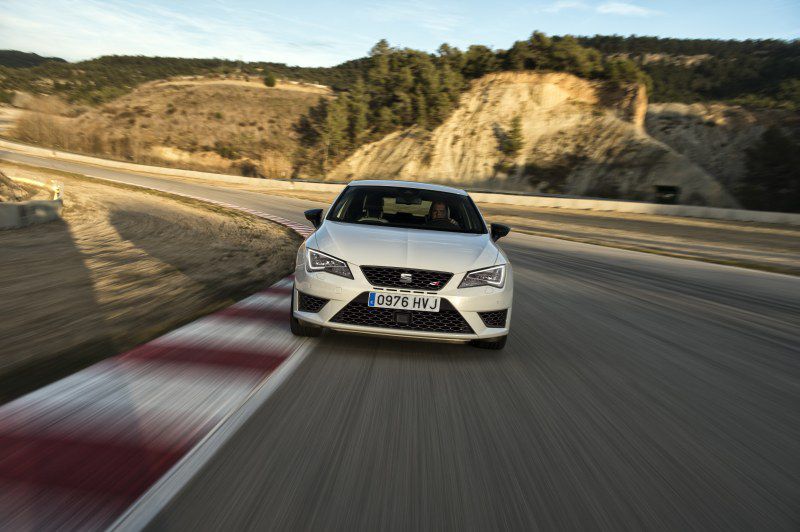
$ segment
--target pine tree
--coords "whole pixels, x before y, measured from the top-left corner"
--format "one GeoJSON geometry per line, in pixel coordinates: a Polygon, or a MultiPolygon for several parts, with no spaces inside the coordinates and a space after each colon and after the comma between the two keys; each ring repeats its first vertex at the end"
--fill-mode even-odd
{"type": "Polygon", "coordinates": [[[368,71],[368,81],[374,95],[379,95],[386,85],[389,79],[390,72],[389,63],[389,57],[391,50],[386,40],[382,39],[371,49],[370,54],[371,67],[368,71]]]}
{"type": "Polygon", "coordinates": [[[409,126],[414,124],[416,120],[416,116],[413,98],[411,94],[404,92],[394,92],[394,103],[390,106],[391,114],[399,125],[405,126],[409,126]]]}
{"type": "Polygon", "coordinates": [[[414,122],[420,127],[424,129],[429,127],[429,118],[428,105],[425,96],[421,94],[415,95],[413,100],[415,117],[414,122]]]}
{"type": "Polygon", "coordinates": [[[460,73],[464,66],[464,54],[457,47],[453,47],[446,43],[444,43],[438,48],[437,53],[442,66],[446,65],[451,69],[460,73]]]}
{"type": "Polygon", "coordinates": [[[381,107],[378,111],[377,115],[376,124],[375,128],[378,133],[386,133],[394,129],[395,125],[395,119],[394,115],[390,109],[386,107],[381,107]]]}
{"type": "Polygon", "coordinates": [[[358,77],[350,93],[348,113],[349,128],[348,131],[350,144],[354,147],[360,145],[367,132],[368,124],[369,105],[367,99],[365,85],[362,78],[358,77]]]}
{"type": "Polygon", "coordinates": [[[787,212],[800,212],[800,134],[787,134],[778,127],[773,126],[764,131],[758,142],[746,151],[746,174],[736,188],[737,195],[744,206],[749,209],[772,210],[787,212]]]}
{"type": "Polygon", "coordinates": [[[501,151],[510,158],[515,158],[519,153],[523,145],[524,139],[521,126],[521,116],[517,115],[512,119],[509,130],[505,137],[501,143],[501,151]]]}
{"type": "Polygon", "coordinates": [[[334,160],[347,149],[348,145],[348,99],[345,94],[336,99],[327,103],[326,111],[320,132],[320,143],[323,151],[321,165],[323,174],[327,173],[330,161],[334,160]]]}
{"type": "Polygon", "coordinates": [[[471,45],[465,55],[465,63],[463,71],[465,76],[469,78],[478,78],[488,73],[496,71],[498,67],[498,62],[496,54],[488,47],[481,45],[471,45]]]}

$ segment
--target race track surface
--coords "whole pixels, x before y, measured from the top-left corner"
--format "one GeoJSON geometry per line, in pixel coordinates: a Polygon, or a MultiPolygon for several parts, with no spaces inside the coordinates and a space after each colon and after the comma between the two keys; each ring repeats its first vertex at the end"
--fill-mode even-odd
{"type": "MultiPolygon", "coordinates": [[[[727,529],[796,530],[800,524],[800,278],[516,234],[501,241],[514,264],[516,288],[511,337],[505,350],[498,353],[457,345],[421,343],[334,334],[324,335],[298,369],[151,524],[155,529],[395,529],[727,529]]],[[[312,202],[188,183],[6,153],[2,158],[211,197],[299,221],[312,202]]]]}

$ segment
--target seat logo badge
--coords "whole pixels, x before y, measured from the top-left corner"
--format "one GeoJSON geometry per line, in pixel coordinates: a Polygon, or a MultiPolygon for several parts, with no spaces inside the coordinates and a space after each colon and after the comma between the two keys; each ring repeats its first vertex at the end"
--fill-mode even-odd
{"type": "Polygon", "coordinates": [[[433,287],[437,287],[440,286],[440,281],[433,281],[428,284],[433,287]]]}
{"type": "Polygon", "coordinates": [[[407,284],[412,283],[413,279],[411,273],[401,273],[400,276],[400,282],[407,284]]]}

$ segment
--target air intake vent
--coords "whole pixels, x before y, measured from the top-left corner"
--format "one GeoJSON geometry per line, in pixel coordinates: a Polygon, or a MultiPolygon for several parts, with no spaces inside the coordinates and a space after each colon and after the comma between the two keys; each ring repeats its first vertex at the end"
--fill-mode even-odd
{"type": "Polygon", "coordinates": [[[329,300],[327,299],[321,298],[298,292],[299,299],[298,300],[298,310],[304,312],[316,313],[320,311],[329,300]]]}
{"type": "Polygon", "coordinates": [[[502,310],[483,312],[478,313],[484,323],[486,327],[497,328],[503,328],[506,326],[507,316],[507,309],[502,310]]]}

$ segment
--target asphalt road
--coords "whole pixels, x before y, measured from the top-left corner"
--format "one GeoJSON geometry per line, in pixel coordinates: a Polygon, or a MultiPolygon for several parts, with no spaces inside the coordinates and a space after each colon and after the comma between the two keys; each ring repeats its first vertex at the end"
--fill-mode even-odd
{"type": "MultiPolygon", "coordinates": [[[[152,529],[331,529],[335,530],[650,529],[798,530],[800,519],[800,278],[517,234],[502,241],[515,267],[516,292],[511,335],[506,349],[498,353],[456,345],[417,343],[333,334],[323,336],[301,366],[152,523],[152,529]]],[[[0,153],[3,158],[210,196],[300,221],[310,202],[144,176],[75,164],[0,153]]]]}

